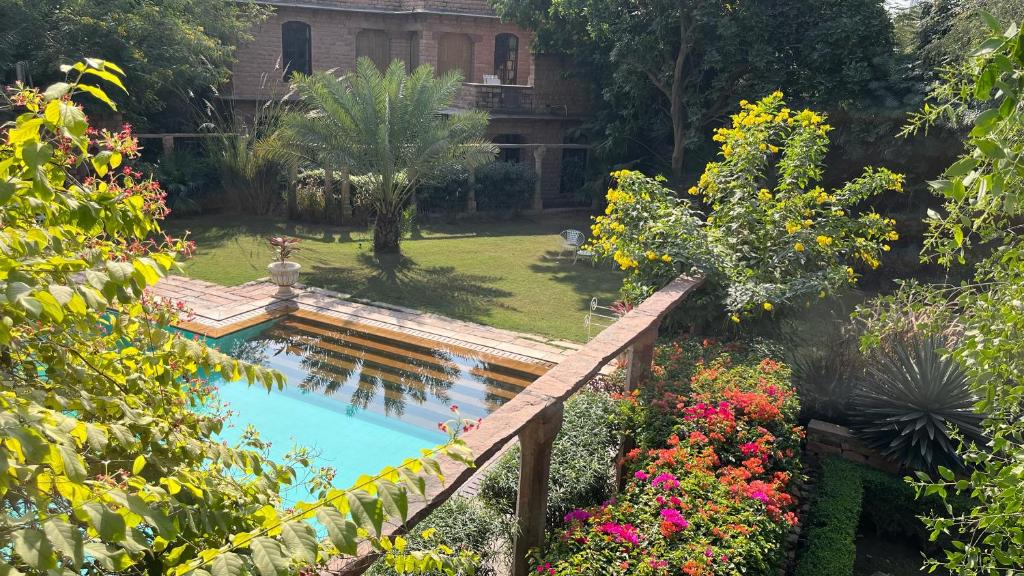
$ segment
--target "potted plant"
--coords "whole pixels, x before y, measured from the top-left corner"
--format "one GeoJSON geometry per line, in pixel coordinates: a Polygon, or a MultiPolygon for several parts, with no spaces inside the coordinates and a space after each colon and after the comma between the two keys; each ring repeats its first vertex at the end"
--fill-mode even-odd
{"type": "Polygon", "coordinates": [[[267,240],[276,253],[278,259],[268,265],[268,271],[272,282],[280,288],[277,296],[292,296],[292,286],[297,283],[301,266],[298,262],[287,261],[288,257],[299,249],[296,245],[301,241],[297,238],[293,238],[285,236],[273,236],[267,240]]]}

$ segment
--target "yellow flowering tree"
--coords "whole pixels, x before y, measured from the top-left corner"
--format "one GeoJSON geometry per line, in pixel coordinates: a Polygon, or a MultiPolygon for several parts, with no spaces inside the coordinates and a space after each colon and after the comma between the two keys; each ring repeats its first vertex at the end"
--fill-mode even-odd
{"type": "Polygon", "coordinates": [[[627,302],[641,301],[683,271],[695,268],[706,271],[715,268],[713,255],[707,240],[701,215],[693,209],[688,201],[677,198],[673,192],[664,186],[662,178],[653,179],[635,171],[623,170],[611,173],[616,185],[608,190],[605,214],[594,218],[592,247],[596,252],[614,260],[626,273],[622,295],[627,302]]]}
{"type": "Polygon", "coordinates": [[[612,256],[628,273],[624,291],[626,298],[638,301],[660,287],[666,279],[692,265],[704,270],[722,290],[722,304],[733,320],[777,311],[782,307],[819,297],[856,281],[856,266],[878,267],[881,255],[897,237],[893,221],[861,207],[865,201],[887,190],[902,190],[903,176],[884,169],[867,168],[862,176],[835,190],[825,190],[820,184],[831,131],[823,115],[809,110],[794,111],[787,108],[782,93],[776,92],[755,103],[743,101],[729,126],[717,130],[713,139],[721,144],[720,160],[707,165],[697,184],[688,190],[693,202],[677,199],[654,181],[634,173],[615,173],[617,187],[610,190],[607,215],[598,218],[593,229],[597,251],[612,256]],[[708,217],[701,223],[694,212],[696,205],[704,205],[708,217]]]}

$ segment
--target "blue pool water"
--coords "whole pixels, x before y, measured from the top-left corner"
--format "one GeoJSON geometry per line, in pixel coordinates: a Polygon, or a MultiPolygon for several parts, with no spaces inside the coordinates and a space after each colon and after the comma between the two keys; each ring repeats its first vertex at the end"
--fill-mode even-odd
{"type": "MultiPolygon", "coordinates": [[[[436,425],[453,417],[450,407],[456,403],[462,418],[484,417],[530,383],[539,374],[528,367],[504,365],[499,359],[475,355],[469,350],[439,348],[379,329],[363,331],[354,325],[336,326],[324,319],[289,316],[206,342],[233,356],[280,371],[288,378],[286,389],[269,392],[245,382],[225,382],[217,378],[212,382],[232,413],[220,437],[232,444],[241,440],[248,425],[254,426],[262,440],[271,442],[270,456],[279,462],[297,445],[314,452],[313,466],[335,469],[334,486],[349,486],[362,474],[371,474],[444,442],[448,437],[436,425]]],[[[311,499],[310,495],[298,489],[286,496],[289,502],[311,499]]]]}

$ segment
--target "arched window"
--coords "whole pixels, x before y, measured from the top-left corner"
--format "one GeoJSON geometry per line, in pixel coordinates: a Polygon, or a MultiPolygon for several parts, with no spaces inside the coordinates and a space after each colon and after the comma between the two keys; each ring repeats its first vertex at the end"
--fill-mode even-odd
{"type": "Polygon", "coordinates": [[[282,64],[284,68],[284,79],[289,79],[295,71],[304,74],[310,74],[312,70],[311,43],[311,29],[308,24],[298,21],[289,21],[282,24],[282,64]]]}
{"type": "Polygon", "coordinates": [[[440,34],[437,44],[438,48],[437,67],[438,74],[443,74],[453,70],[459,70],[462,74],[465,81],[471,82],[473,78],[473,61],[472,40],[467,34],[449,33],[440,34]]]}
{"type": "Polygon", "coordinates": [[[379,70],[383,71],[390,65],[390,44],[388,36],[386,32],[382,30],[360,30],[356,36],[356,53],[357,59],[364,57],[371,59],[379,70]]]}
{"type": "Polygon", "coordinates": [[[503,33],[495,36],[494,65],[494,73],[500,80],[501,84],[517,84],[518,52],[518,44],[519,40],[516,35],[509,33],[503,33]]]}

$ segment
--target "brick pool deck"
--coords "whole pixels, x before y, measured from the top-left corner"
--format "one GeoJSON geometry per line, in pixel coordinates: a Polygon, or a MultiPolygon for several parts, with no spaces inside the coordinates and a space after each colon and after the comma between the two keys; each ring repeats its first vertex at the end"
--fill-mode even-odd
{"type": "Polygon", "coordinates": [[[278,316],[300,311],[337,318],[340,322],[353,322],[433,341],[443,345],[456,346],[516,361],[550,367],[562,361],[580,348],[580,344],[511,331],[454,319],[426,312],[375,302],[356,301],[343,294],[315,288],[297,286],[290,297],[277,297],[278,287],[266,281],[256,281],[232,287],[180,276],[168,276],[149,290],[154,297],[182,303],[191,313],[189,319],[179,323],[179,327],[214,338],[220,337],[278,316]]]}

